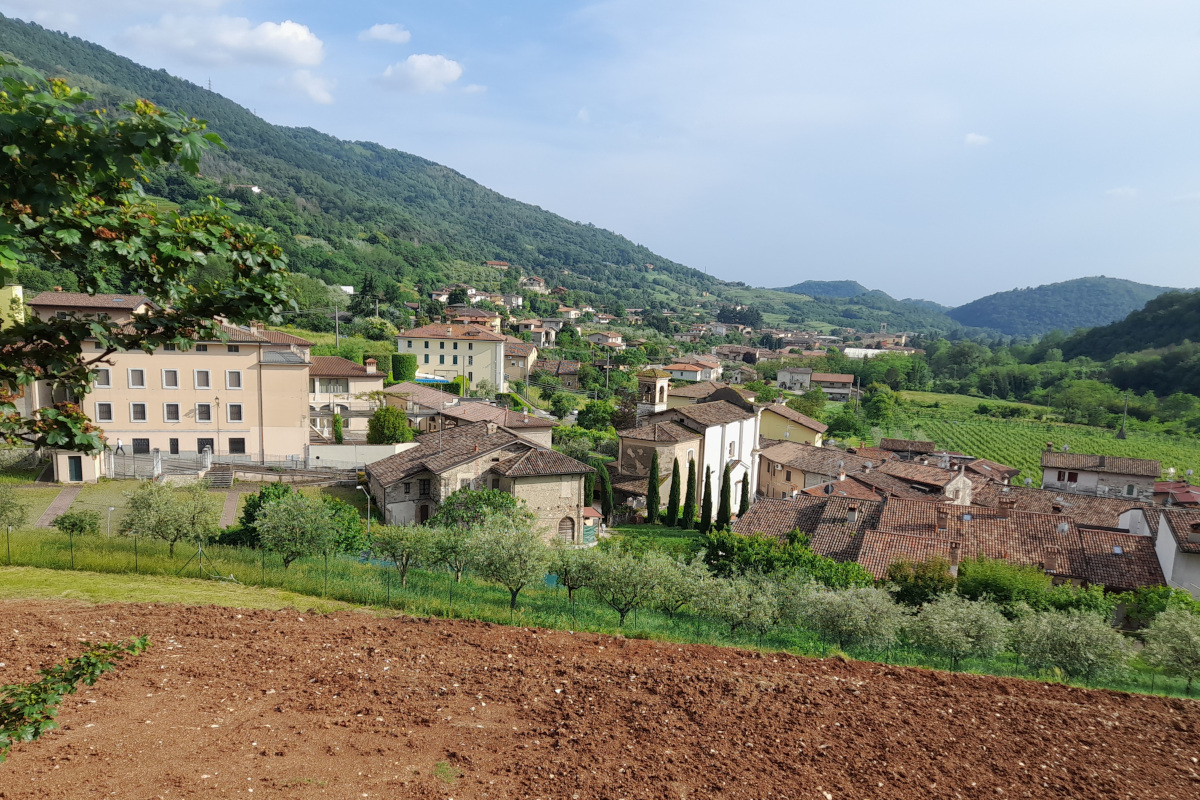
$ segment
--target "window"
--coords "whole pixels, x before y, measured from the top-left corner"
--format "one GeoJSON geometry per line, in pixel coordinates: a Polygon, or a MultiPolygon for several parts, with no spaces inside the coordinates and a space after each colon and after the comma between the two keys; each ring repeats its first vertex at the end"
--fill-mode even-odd
{"type": "Polygon", "coordinates": [[[407,348],[409,349],[413,349],[414,345],[414,344],[413,340],[407,340],[407,348]]]}
{"type": "Polygon", "coordinates": [[[180,405],[177,403],[166,403],[164,406],[164,422],[180,422],[180,405]]]}
{"type": "Polygon", "coordinates": [[[195,347],[196,352],[208,352],[208,344],[197,344],[195,347]]]}
{"type": "Polygon", "coordinates": [[[468,382],[473,382],[474,378],[473,377],[473,372],[468,372],[468,382]]]}
{"type": "Polygon", "coordinates": [[[1067,478],[1068,482],[1074,483],[1078,482],[1078,472],[1067,472],[1067,478]]]}
{"type": "Polygon", "coordinates": [[[235,370],[227,370],[225,376],[226,388],[232,390],[238,390],[242,389],[242,376],[241,371],[235,370]]]}
{"type": "Polygon", "coordinates": [[[473,350],[473,342],[468,342],[468,350],[473,350]]]}
{"type": "Polygon", "coordinates": [[[204,423],[212,422],[212,413],[211,404],[205,403],[196,403],[195,417],[197,422],[204,423]]]}
{"type": "Polygon", "coordinates": [[[95,370],[94,386],[98,388],[111,388],[111,374],[109,368],[99,368],[95,370]]]}
{"type": "Polygon", "coordinates": [[[453,365],[458,365],[458,356],[455,354],[452,358],[453,365]]]}
{"type": "Polygon", "coordinates": [[[429,349],[430,345],[430,343],[427,339],[425,342],[424,340],[424,347],[425,349],[429,349]]]}
{"type": "Polygon", "coordinates": [[[468,356],[468,362],[467,360],[468,365],[473,365],[473,356],[468,356]]]}
{"type": "Polygon", "coordinates": [[[228,452],[231,454],[246,454],[245,442],[245,438],[230,438],[228,442],[228,452]]]}
{"type": "Polygon", "coordinates": [[[469,489],[471,485],[471,480],[468,478],[461,478],[460,481],[460,489],[469,489]]]}
{"type": "Polygon", "coordinates": [[[492,478],[491,488],[494,490],[500,490],[500,479],[496,477],[492,478]]]}
{"type": "Polygon", "coordinates": [[[736,442],[730,442],[728,448],[728,456],[732,458],[735,454],[736,442]]]}
{"type": "Polygon", "coordinates": [[[453,345],[453,349],[456,350],[458,349],[458,342],[454,342],[453,345]]]}
{"type": "Polygon", "coordinates": [[[227,353],[240,353],[240,345],[227,345],[227,353]]]}
{"type": "Polygon", "coordinates": [[[171,343],[167,343],[163,345],[163,350],[169,352],[173,352],[178,350],[177,344],[171,343]]]}
{"type": "Polygon", "coordinates": [[[150,440],[147,438],[134,438],[132,441],[132,450],[133,454],[150,454],[150,440]]]}
{"type": "Polygon", "coordinates": [[[197,438],[197,453],[214,452],[214,439],[210,438],[197,438]]]}
{"type": "Polygon", "coordinates": [[[95,414],[97,422],[113,422],[112,409],[112,404],[109,402],[97,402],[95,405],[95,414]]]}
{"type": "Polygon", "coordinates": [[[788,483],[792,481],[792,474],[791,470],[787,470],[785,474],[785,479],[788,483]]]}
{"type": "Polygon", "coordinates": [[[694,459],[695,451],[694,449],[689,449],[687,452],[687,459],[690,461],[694,459]]]}
{"type": "Polygon", "coordinates": [[[445,356],[443,355],[439,355],[439,364],[445,365],[445,356]]]}
{"type": "Polygon", "coordinates": [[[179,438],[169,438],[169,453],[172,455],[179,455],[180,451],[179,438]]]}
{"type": "Polygon", "coordinates": [[[130,422],[147,422],[147,409],[145,403],[130,403],[130,422]]]}
{"type": "Polygon", "coordinates": [[[132,368],[128,370],[128,384],[129,388],[145,388],[145,371],[142,369],[136,369],[132,368]]]}
{"type": "Polygon", "coordinates": [[[403,493],[408,496],[411,492],[411,486],[412,486],[411,482],[404,482],[403,485],[403,493]]]}
{"type": "Polygon", "coordinates": [[[424,357],[424,361],[425,365],[430,363],[430,355],[425,353],[424,357]]]}
{"type": "Polygon", "coordinates": [[[178,389],[179,387],[178,371],[174,369],[164,369],[162,372],[162,385],[164,389],[178,389]]]}
{"type": "Polygon", "coordinates": [[[444,350],[445,348],[445,343],[446,342],[443,341],[439,342],[439,349],[444,350]]]}
{"type": "Polygon", "coordinates": [[[418,487],[420,496],[429,496],[431,488],[431,479],[422,479],[418,481],[418,487]]]}
{"type": "Polygon", "coordinates": [[[1125,488],[1125,494],[1128,496],[1134,496],[1136,493],[1136,487],[1132,484],[1128,484],[1125,488]]]}
{"type": "Polygon", "coordinates": [[[227,420],[230,422],[243,422],[243,408],[241,403],[232,403],[227,405],[227,420]]]}
{"type": "Polygon", "coordinates": [[[93,349],[96,350],[103,350],[104,348],[103,344],[99,341],[95,341],[93,344],[93,349]]]}
{"type": "Polygon", "coordinates": [[[211,388],[210,372],[207,370],[194,370],[194,388],[198,390],[206,390],[211,388]]]}

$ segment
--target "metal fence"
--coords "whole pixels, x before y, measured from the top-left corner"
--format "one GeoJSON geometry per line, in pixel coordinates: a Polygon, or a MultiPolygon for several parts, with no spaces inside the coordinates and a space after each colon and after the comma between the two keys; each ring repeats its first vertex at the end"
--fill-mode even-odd
{"type": "Polygon", "coordinates": [[[108,451],[105,455],[108,476],[113,478],[134,479],[152,479],[164,475],[199,475],[218,465],[261,472],[271,471],[278,472],[300,471],[317,475],[361,469],[365,464],[361,461],[338,461],[302,455],[258,454],[236,454],[186,453],[174,454],[158,452],[140,453],[108,451]]]}

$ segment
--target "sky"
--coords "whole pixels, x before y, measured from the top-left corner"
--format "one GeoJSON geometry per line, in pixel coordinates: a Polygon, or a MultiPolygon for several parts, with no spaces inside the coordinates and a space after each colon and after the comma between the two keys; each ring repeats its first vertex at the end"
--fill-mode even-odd
{"type": "Polygon", "coordinates": [[[1171,0],[1004,0],[872,2],[612,0],[608,2],[444,0],[436,3],[281,0],[194,0],[186,5],[148,0],[0,0],[0,12],[88,39],[149,66],[211,87],[274,123],[315,128],[345,139],[374,141],[442,163],[508,196],[623,234],[666,257],[725,279],[772,287],[808,280],[850,279],[900,298],[921,297],[954,306],[988,293],[1091,275],[1127,278],[1155,285],[1193,287],[1200,282],[1200,3],[1171,0]]]}

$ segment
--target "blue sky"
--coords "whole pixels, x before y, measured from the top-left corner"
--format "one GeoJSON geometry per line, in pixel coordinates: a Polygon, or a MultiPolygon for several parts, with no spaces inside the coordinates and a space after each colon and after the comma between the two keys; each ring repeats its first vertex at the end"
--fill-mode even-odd
{"type": "Polygon", "coordinates": [[[774,287],[809,279],[853,279],[896,295],[956,304],[993,291],[1100,274],[1177,287],[1200,285],[1200,3],[1168,0],[978,0],[974,2],[650,2],[284,2],[197,0],[187,5],[121,0],[0,0],[0,11],[89,39],[149,66],[204,83],[278,124],[310,126],[347,139],[373,140],[445,164],[506,195],[619,232],[673,259],[727,279],[774,287]]]}

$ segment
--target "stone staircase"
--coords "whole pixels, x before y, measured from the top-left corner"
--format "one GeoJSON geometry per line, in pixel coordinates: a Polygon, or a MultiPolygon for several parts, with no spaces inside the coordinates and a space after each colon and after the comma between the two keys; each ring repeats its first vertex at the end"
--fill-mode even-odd
{"type": "Polygon", "coordinates": [[[212,465],[205,475],[212,489],[227,489],[233,486],[234,472],[231,466],[222,464],[212,465]]]}

